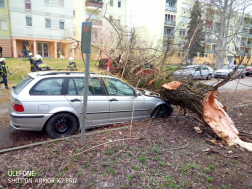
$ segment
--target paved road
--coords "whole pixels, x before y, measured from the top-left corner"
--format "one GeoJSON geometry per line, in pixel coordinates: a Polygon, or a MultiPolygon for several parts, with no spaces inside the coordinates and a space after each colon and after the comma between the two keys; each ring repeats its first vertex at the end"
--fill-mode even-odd
{"type": "MultiPolygon", "coordinates": [[[[252,89],[252,76],[248,77],[246,77],[242,79],[238,79],[231,81],[230,81],[221,87],[219,89],[220,92],[225,91],[243,90],[245,90],[252,89]]],[[[221,79],[213,79],[209,81],[208,80],[202,81],[204,80],[200,81],[209,85],[213,85],[214,83],[214,85],[223,80],[221,79]]]]}

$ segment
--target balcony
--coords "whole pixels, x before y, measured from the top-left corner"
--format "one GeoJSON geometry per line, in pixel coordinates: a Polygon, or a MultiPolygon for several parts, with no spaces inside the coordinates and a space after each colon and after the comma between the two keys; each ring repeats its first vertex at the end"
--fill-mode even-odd
{"type": "Polygon", "coordinates": [[[177,8],[176,7],[172,7],[166,6],[165,9],[166,11],[177,12],[177,8]]]}
{"type": "Polygon", "coordinates": [[[250,48],[252,48],[252,43],[247,43],[247,47],[250,48]]]}
{"type": "Polygon", "coordinates": [[[214,43],[219,43],[219,40],[218,39],[206,38],[205,37],[205,42],[214,43]]]}
{"type": "Polygon", "coordinates": [[[165,39],[174,39],[175,38],[174,34],[164,34],[163,37],[165,39]]]}
{"type": "Polygon", "coordinates": [[[244,53],[246,52],[243,51],[239,52],[240,57],[241,56],[244,56],[246,54],[244,53]]]}
{"type": "Polygon", "coordinates": [[[96,26],[101,27],[102,27],[103,23],[102,24],[102,20],[94,19],[86,19],[86,21],[92,22],[92,26],[94,27],[98,27],[96,26]]]}
{"type": "Polygon", "coordinates": [[[250,27],[250,24],[248,23],[243,23],[243,26],[248,27],[250,27]]]}
{"type": "Polygon", "coordinates": [[[166,20],[164,22],[165,25],[170,25],[175,26],[176,25],[176,21],[166,20]]]}
{"type": "Polygon", "coordinates": [[[214,20],[214,15],[206,15],[206,20],[212,20],[210,21],[214,20]]]}
{"type": "Polygon", "coordinates": [[[242,36],[247,37],[249,36],[249,33],[241,33],[242,36]]]}
{"type": "Polygon", "coordinates": [[[247,42],[242,42],[241,41],[240,46],[247,46],[247,42]]]}
{"type": "Polygon", "coordinates": [[[92,10],[99,8],[97,9],[102,9],[103,7],[103,2],[102,1],[88,0],[87,0],[85,5],[86,7],[86,9],[94,9],[92,10]]]}

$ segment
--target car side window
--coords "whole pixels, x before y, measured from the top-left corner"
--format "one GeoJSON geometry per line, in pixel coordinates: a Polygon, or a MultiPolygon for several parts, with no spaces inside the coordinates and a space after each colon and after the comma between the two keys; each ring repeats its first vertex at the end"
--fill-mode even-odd
{"type": "Polygon", "coordinates": [[[105,78],[104,81],[107,88],[110,96],[134,96],[134,91],[131,87],[119,80],[115,79],[105,78]]]}
{"type": "Polygon", "coordinates": [[[240,65],[239,68],[240,69],[246,69],[244,67],[240,65]]]}
{"type": "MultiPolygon", "coordinates": [[[[84,90],[84,78],[73,78],[75,79],[70,79],[68,88],[67,93],[69,95],[82,95],[82,94],[84,90]]],[[[89,81],[89,89],[88,93],[89,97],[91,95],[97,96],[104,95],[101,84],[100,83],[99,78],[91,78],[89,81]]]]}
{"type": "Polygon", "coordinates": [[[200,71],[201,69],[201,67],[197,67],[196,66],[195,71],[200,71]]]}
{"type": "Polygon", "coordinates": [[[60,95],[63,85],[64,79],[62,78],[51,78],[49,79],[45,79],[40,82],[34,87],[32,91],[32,95],[60,95]]]}
{"type": "Polygon", "coordinates": [[[208,70],[208,67],[204,66],[203,65],[202,70],[208,70]]]}

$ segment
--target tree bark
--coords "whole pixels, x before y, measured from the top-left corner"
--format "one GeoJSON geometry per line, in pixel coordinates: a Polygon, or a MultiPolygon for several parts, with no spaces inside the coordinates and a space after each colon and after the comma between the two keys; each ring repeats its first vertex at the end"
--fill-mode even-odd
{"type": "Polygon", "coordinates": [[[233,121],[228,115],[223,108],[223,105],[219,102],[217,100],[218,91],[211,86],[206,85],[201,83],[195,83],[192,81],[182,83],[181,82],[174,81],[163,85],[163,89],[161,89],[160,93],[162,97],[171,103],[175,105],[179,105],[190,110],[195,113],[205,121],[220,138],[222,138],[223,142],[230,146],[237,144],[246,149],[252,152],[252,143],[248,143],[243,141],[239,138],[239,132],[234,125],[233,121]]]}

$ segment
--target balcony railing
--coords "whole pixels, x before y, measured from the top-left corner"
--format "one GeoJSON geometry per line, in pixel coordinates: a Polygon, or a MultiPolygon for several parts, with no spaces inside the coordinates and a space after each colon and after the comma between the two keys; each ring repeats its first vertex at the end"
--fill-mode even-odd
{"type": "Polygon", "coordinates": [[[163,37],[165,39],[169,38],[170,39],[174,39],[174,34],[164,34],[163,37]]]}
{"type": "Polygon", "coordinates": [[[243,26],[248,27],[251,25],[248,23],[243,23],[243,26]]]}
{"type": "Polygon", "coordinates": [[[214,43],[218,43],[220,41],[218,39],[206,38],[205,39],[206,42],[214,43]]]}
{"type": "Polygon", "coordinates": [[[206,19],[209,20],[214,20],[214,15],[206,15],[206,19]]]}
{"type": "Polygon", "coordinates": [[[240,46],[247,46],[247,43],[246,42],[242,42],[241,41],[240,46]]]}
{"type": "Polygon", "coordinates": [[[102,26],[103,25],[102,20],[94,19],[86,19],[86,21],[92,22],[92,25],[97,26],[102,26]]]}
{"type": "Polygon", "coordinates": [[[176,7],[172,7],[166,6],[165,9],[166,11],[177,12],[177,8],[176,7]]]}
{"type": "Polygon", "coordinates": [[[176,21],[166,20],[164,22],[165,25],[170,25],[175,26],[176,25],[176,21]]]}
{"type": "Polygon", "coordinates": [[[102,10],[103,6],[103,2],[102,1],[98,1],[92,0],[94,1],[88,0],[86,2],[86,7],[87,7],[101,8],[102,10]]]}
{"type": "Polygon", "coordinates": [[[244,53],[246,52],[243,51],[239,52],[240,57],[241,56],[244,56],[246,54],[244,53]]]}
{"type": "Polygon", "coordinates": [[[247,37],[249,36],[249,33],[243,33],[240,35],[247,37]]]}

